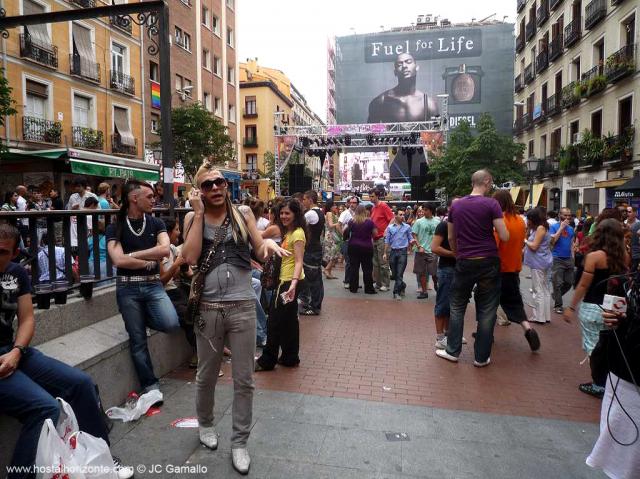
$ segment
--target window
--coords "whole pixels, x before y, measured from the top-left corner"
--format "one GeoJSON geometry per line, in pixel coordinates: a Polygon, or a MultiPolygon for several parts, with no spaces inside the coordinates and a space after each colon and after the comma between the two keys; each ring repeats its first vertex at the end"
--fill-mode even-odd
{"type": "Polygon", "coordinates": [[[618,133],[622,133],[626,131],[629,127],[633,126],[632,111],[632,95],[623,99],[618,102],[618,133]]]}
{"type": "Polygon", "coordinates": [[[190,98],[192,97],[192,93],[193,91],[192,87],[192,83],[191,79],[183,78],[183,91],[186,96],[190,98]]]}
{"type": "Polygon", "coordinates": [[[175,40],[177,45],[182,48],[188,51],[191,51],[191,38],[189,34],[185,32],[180,28],[176,26],[175,29],[175,40]]]}
{"type": "Polygon", "coordinates": [[[155,134],[158,134],[160,125],[160,117],[157,115],[153,114],[151,115],[150,126],[151,132],[155,134]]]}
{"type": "Polygon", "coordinates": [[[575,81],[579,81],[582,79],[580,78],[581,72],[581,64],[580,57],[577,57],[577,58],[573,60],[571,64],[573,79],[575,81]]]}
{"type": "Polygon", "coordinates": [[[202,6],[202,23],[205,27],[209,28],[211,27],[210,20],[210,13],[208,8],[204,6],[202,6]]]}
{"type": "Polygon", "coordinates": [[[176,75],[175,84],[175,90],[178,91],[182,91],[183,85],[183,79],[181,75],[176,75]]]}
{"type": "Polygon", "coordinates": [[[219,76],[221,76],[221,58],[218,57],[214,55],[213,68],[213,73],[219,76]]]}
{"type": "Polygon", "coordinates": [[[232,104],[228,105],[228,121],[231,122],[235,123],[236,121],[236,114],[235,105],[230,105],[232,104]]]}
{"type": "Polygon", "coordinates": [[[560,149],[561,143],[561,128],[558,128],[552,132],[551,137],[551,147],[550,145],[551,150],[550,151],[551,155],[555,155],[558,151],[560,149]]]}
{"type": "Polygon", "coordinates": [[[233,47],[234,45],[234,33],[232,29],[231,28],[227,28],[227,37],[226,42],[227,40],[227,45],[233,47]]]}
{"type": "Polygon", "coordinates": [[[123,46],[116,43],[112,43],[111,48],[111,66],[112,72],[116,72],[120,74],[126,74],[125,64],[126,66],[125,59],[126,51],[126,47],[123,46]]]}
{"type": "Polygon", "coordinates": [[[149,79],[155,82],[159,82],[160,81],[159,74],[159,68],[158,64],[152,61],[150,61],[149,68],[149,79]]]}
{"type": "Polygon", "coordinates": [[[74,98],[73,125],[88,128],[92,127],[91,114],[90,116],[91,108],[91,98],[90,98],[76,94],[74,94],[74,98]]]}
{"type": "Polygon", "coordinates": [[[221,116],[222,115],[221,106],[221,100],[219,97],[215,97],[214,102],[214,112],[217,116],[221,116]]]}
{"type": "Polygon", "coordinates": [[[579,120],[570,123],[569,128],[569,143],[572,144],[578,143],[579,127],[579,120]]]}
{"type": "Polygon", "coordinates": [[[229,66],[227,69],[227,81],[231,84],[235,84],[235,69],[233,66],[229,66]]]}
{"type": "Polygon", "coordinates": [[[256,115],[257,113],[257,108],[256,97],[254,96],[249,96],[245,98],[245,114],[248,115],[256,115]]]}
{"type": "Polygon", "coordinates": [[[47,119],[48,115],[48,85],[29,80],[26,80],[26,103],[24,113],[25,116],[43,119],[47,119]]]}
{"type": "Polygon", "coordinates": [[[211,55],[209,50],[207,49],[203,49],[202,52],[202,67],[210,71],[211,69],[211,55]]]}
{"type": "Polygon", "coordinates": [[[207,92],[203,92],[203,102],[204,106],[207,111],[212,111],[211,98],[211,94],[207,92]]]}
{"type": "Polygon", "coordinates": [[[256,171],[257,169],[257,154],[247,154],[246,157],[246,166],[247,170],[252,171],[256,171]]]}
{"type": "Polygon", "coordinates": [[[122,147],[126,147],[135,148],[136,144],[135,138],[132,133],[129,120],[128,111],[127,109],[114,106],[113,110],[114,132],[114,142],[113,146],[116,151],[113,152],[123,152],[128,153],[132,150],[122,149],[122,147]]]}
{"type": "Polygon", "coordinates": [[[228,8],[233,9],[234,7],[234,0],[226,0],[226,5],[228,8]]]}
{"type": "Polygon", "coordinates": [[[534,140],[530,140],[528,144],[528,158],[533,157],[534,155],[534,140]]]}
{"type": "Polygon", "coordinates": [[[598,110],[598,111],[591,114],[591,131],[593,135],[599,139],[602,135],[602,110],[598,110]]]}
{"type": "Polygon", "coordinates": [[[212,30],[215,34],[220,35],[220,29],[219,31],[220,25],[220,23],[218,17],[212,14],[211,27],[212,30]]]}

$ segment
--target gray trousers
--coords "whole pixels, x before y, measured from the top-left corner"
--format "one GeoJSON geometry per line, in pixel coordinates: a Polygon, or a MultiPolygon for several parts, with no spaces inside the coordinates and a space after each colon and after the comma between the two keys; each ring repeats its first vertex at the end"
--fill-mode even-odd
{"type": "Polygon", "coordinates": [[[245,448],[249,436],[252,422],[252,406],[254,386],[253,376],[256,339],[256,311],[255,300],[227,303],[213,303],[224,306],[220,309],[211,309],[209,304],[202,304],[200,314],[205,323],[202,329],[195,325],[198,359],[198,366],[196,378],[196,408],[199,425],[205,427],[213,427],[214,394],[223,355],[224,344],[228,343],[233,355],[232,372],[234,391],[232,410],[232,426],[233,430],[231,440],[232,448],[245,448]]]}
{"type": "Polygon", "coordinates": [[[373,259],[373,277],[378,287],[384,286],[389,288],[390,284],[390,274],[389,261],[383,259],[385,246],[384,237],[374,240],[373,259]]]}
{"type": "Polygon", "coordinates": [[[574,262],[573,258],[554,258],[552,266],[552,274],[553,292],[554,308],[558,308],[563,306],[563,296],[572,288],[574,280],[574,262]]]}

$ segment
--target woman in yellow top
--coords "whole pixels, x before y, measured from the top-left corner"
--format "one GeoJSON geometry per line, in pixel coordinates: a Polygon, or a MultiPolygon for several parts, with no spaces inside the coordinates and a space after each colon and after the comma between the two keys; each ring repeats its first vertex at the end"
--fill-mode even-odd
{"type": "Polygon", "coordinates": [[[293,254],[283,257],[279,277],[280,281],[267,322],[267,342],[261,356],[256,362],[255,371],[272,371],[277,363],[287,367],[297,367],[300,363],[299,350],[298,293],[301,289],[301,283],[304,279],[303,259],[307,235],[306,230],[307,226],[301,204],[295,199],[289,199],[280,205],[276,218],[276,222],[281,231],[282,239],[282,248],[293,254]],[[278,357],[281,349],[283,353],[278,357]]]}

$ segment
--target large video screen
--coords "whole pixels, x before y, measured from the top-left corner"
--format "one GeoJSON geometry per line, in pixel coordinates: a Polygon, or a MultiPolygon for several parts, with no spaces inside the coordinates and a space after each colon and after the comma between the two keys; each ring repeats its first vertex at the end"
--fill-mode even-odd
{"type": "Polygon", "coordinates": [[[413,31],[355,35],[336,38],[336,119],[338,124],[367,123],[389,123],[427,120],[440,115],[440,94],[448,94],[448,124],[452,129],[463,119],[468,119],[474,127],[483,111],[492,114],[499,132],[510,133],[512,127],[513,93],[514,30],[512,23],[479,26],[440,28],[413,31]]]}
{"type": "Polygon", "coordinates": [[[340,172],[339,181],[339,188],[342,191],[359,192],[367,192],[374,187],[383,187],[388,190],[390,177],[389,174],[389,156],[387,151],[375,152],[340,153],[339,158],[339,168],[340,172]]]}

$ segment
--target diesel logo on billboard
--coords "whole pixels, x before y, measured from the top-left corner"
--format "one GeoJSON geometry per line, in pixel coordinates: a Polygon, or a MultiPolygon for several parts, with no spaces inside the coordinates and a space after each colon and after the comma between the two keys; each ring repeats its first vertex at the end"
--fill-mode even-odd
{"type": "MultiPolygon", "coordinates": [[[[476,57],[482,55],[482,31],[477,30],[460,30],[446,36],[442,36],[442,32],[424,33],[418,38],[411,38],[407,35],[400,35],[370,36],[366,38],[365,63],[393,62],[397,56],[404,53],[412,55],[417,60],[425,60],[451,58],[476,57]]],[[[416,37],[412,33],[410,37],[416,37]]]]}

